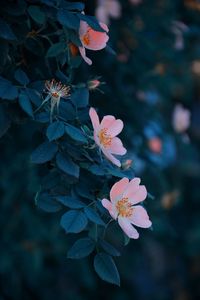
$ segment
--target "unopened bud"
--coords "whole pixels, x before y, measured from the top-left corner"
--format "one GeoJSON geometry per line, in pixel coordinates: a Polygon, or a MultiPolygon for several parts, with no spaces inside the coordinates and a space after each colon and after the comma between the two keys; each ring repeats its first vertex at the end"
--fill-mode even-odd
{"type": "Polygon", "coordinates": [[[130,159],[125,160],[122,164],[122,166],[123,170],[127,170],[130,169],[131,165],[132,166],[133,161],[130,159]]]}

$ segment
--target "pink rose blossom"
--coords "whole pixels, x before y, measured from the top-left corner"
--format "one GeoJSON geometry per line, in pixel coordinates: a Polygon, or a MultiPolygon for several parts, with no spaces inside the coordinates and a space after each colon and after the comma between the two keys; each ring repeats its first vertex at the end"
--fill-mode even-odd
{"type": "Polygon", "coordinates": [[[116,19],[120,18],[121,14],[121,5],[119,1],[117,0],[99,0],[95,15],[99,21],[105,23],[105,24],[109,24],[109,19],[110,17],[116,19]]]}
{"type": "Polygon", "coordinates": [[[85,21],[80,21],[79,35],[82,45],[79,49],[80,53],[82,57],[85,61],[87,63],[91,66],[92,62],[86,55],[86,50],[84,49],[95,50],[100,50],[106,47],[107,42],[109,38],[109,36],[107,34],[108,30],[109,32],[107,25],[102,23],[99,23],[103,30],[104,28],[105,32],[102,32],[96,31],[89,26],[85,21]]]}
{"type": "Polygon", "coordinates": [[[89,113],[94,130],[94,139],[96,143],[107,158],[109,160],[114,164],[120,167],[121,165],[120,161],[113,156],[113,154],[118,155],[122,155],[126,154],[126,149],[124,148],[122,143],[120,139],[116,136],[122,131],[123,127],[123,122],[119,119],[115,119],[115,117],[110,115],[104,116],[100,124],[99,118],[94,108],[90,108],[90,109],[89,113]]]}
{"type": "Polygon", "coordinates": [[[190,115],[191,115],[189,110],[184,108],[181,104],[177,104],[175,108],[173,114],[173,121],[172,119],[174,130],[180,133],[181,133],[185,131],[189,128],[190,124],[190,115]]]}
{"type": "Polygon", "coordinates": [[[102,204],[109,212],[112,218],[118,221],[119,225],[129,238],[138,239],[139,235],[138,231],[131,225],[133,225],[144,228],[149,228],[152,224],[146,211],[141,205],[135,205],[145,200],[147,196],[147,191],[145,186],[140,184],[140,178],[134,178],[129,182],[128,178],[124,178],[119,181],[112,186],[110,193],[110,197],[111,201],[104,199],[102,200],[102,204]]]}

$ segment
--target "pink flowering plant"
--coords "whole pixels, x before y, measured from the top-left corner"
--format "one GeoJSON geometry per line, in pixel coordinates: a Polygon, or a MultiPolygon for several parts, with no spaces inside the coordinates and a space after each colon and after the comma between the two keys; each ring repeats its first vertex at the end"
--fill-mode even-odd
{"type": "MultiPolygon", "coordinates": [[[[77,69],[81,64],[85,67],[92,64],[92,60],[85,55],[87,50],[98,51],[106,48],[109,41],[109,31],[107,25],[101,23],[95,18],[84,14],[84,5],[79,2],[60,1],[60,6],[55,6],[53,1],[41,1],[41,6],[26,4],[26,19],[28,26],[25,31],[24,40],[20,36],[5,25],[4,28],[7,32],[9,51],[16,47],[25,47],[24,55],[32,53],[34,58],[30,63],[28,69],[23,62],[27,60],[26,56],[20,58],[22,62],[18,63],[19,57],[16,57],[16,64],[6,61],[9,72],[4,72],[0,78],[0,96],[3,102],[4,109],[11,111],[12,105],[17,105],[18,115],[22,115],[20,122],[35,124],[34,131],[34,143],[36,147],[31,156],[32,163],[38,164],[38,171],[42,180],[35,198],[35,202],[38,207],[49,213],[61,213],[60,224],[67,237],[73,235],[74,244],[69,247],[67,256],[72,259],[84,258],[90,255],[94,260],[94,269],[101,279],[114,284],[120,285],[120,278],[113,257],[121,255],[115,244],[119,244],[122,236],[127,244],[127,238],[136,239],[140,236],[135,227],[148,228],[152,225],[143,203],[148,194],[144,185],[140,185],[140,179],[136,177],[131,166],[129,155],[122,141],[118,136],[126,125],[118,116],[106,115],[100,120],[95,108],[90,107],[92,92],[102,83],[97,79],[77,83],[76,76],[77,69]],[[113,237],[110,231],[111,226],[119,235],[119,241],[113,243],[113,237]],[[72,52],[72,44],[77,51],[72,52]],[[44,60],[41,53],[45,53],[44,60]]],[[[9,122],[15,122],[19,117],[13,116],[9,122]]],[[[19,23],[21,30],[24,25],[19,23]]]]}

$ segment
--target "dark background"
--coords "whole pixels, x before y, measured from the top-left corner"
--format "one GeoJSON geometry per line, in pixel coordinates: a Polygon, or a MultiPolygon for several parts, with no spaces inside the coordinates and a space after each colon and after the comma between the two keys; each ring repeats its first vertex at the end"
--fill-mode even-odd
{"type": "MultiPolygon", "coordinates": [[[[84,62],[74,75],[74,82],[86,81],[98,75],[107,84],[100,87],[104,93],[96,92],[91,93],[90,104],[99,108],[101,114],[112,114],[124,120],[126,126],[122,136],[128,149],[127,157],[132,159],[136,175],[141,177],[154,199],[148,199],[147,208],[153,224],[153,231],[147,230],[140,231],[140,239],[132,242],[122,250],[122,256],[116,260],[122,279],[120,288],[102,282],[95,274],[92,265],[92,258],[79,261],[66,260],[66,254],[70,241],[59,226],[59,216],[44,213],[35,206],[34,199],[42,175],[35,165],[30,164],[30,154],[37,143],[34,139],[35,124],[31,121],[27,124],[16,122],[0,140],[1,155],[0,182],[0,226],[1,230],[0,263],[0,299],[50,299],[117,299],[188,300],[199,299],[200,294],[200,172],[200,67],[194,68],[200,61],[200,1],[144,1],[140,4],[132,7],[128,1],[121,1],[122,10],[120,19],[110,20],[110,45],[116,52],[116,56],[105,50],[88,54],[93,60],[93,67],[88,67],[84,62]],[[191,121],[189,129],[179,135],[172,126],[172,116],[176,103],[180,103],[191,112],[191,121]],[[171,25],[174,20],[182,22],[188,27],[188,31],[182,33],[183,45],[182,49],[176,49],[175,44],[176,37],[172,31],[171,25]],[[149,148],[149,141],[154,137],[159,138],[163,150],[157,153],[149,148]],[[146,94],[142,101],[139,96],[141,91],[146,94]]],[[[87,14],[95,14],[96,1],[85,1],[87,14]]]]}

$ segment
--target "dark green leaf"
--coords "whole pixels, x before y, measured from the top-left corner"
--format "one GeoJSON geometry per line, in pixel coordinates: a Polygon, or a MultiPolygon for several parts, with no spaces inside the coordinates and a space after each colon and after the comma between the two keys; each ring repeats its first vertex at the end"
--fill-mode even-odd
{"type": "Polygon", "coordinates": [[[1,137],[6,133],[10,126],[11,122],[11,120],[7,112],[6,113],[6,108],[2,105],[4,104],[0,104],[0,137],[1,137]]]}
{"type": "Polygon", "coordinates": [[[35,201],[37,206],[43,210],[47,212],[56,212],[58,211],[63,207],[59,204],[61,203],[56,202],[49,194],[45,193],[41,193],[41,194],[36,195],[35,201]]]}
{"type": "Polygon", "coordinates": [[[20,69],[19,69],[15,71],[14,77],[19,83],[23,85],[27,85],[30,81],[28,77],[24,71],[20,69]]]}
{"type": "Polygon", "coordinates": [[[80,259],[85,257],[92,253],[95,247],[95,243],[92,239],[88,238],[83,238],[78,240],[73,244],[73,245],[68,252],[67,257],[73,259],[80,259]]]}
{"type": "Polygon", "coordinates": [[[28,97],[26,92],[22,91],[21,91],[19,95],[19,104],[24,111],[30,116],[33,117],[33,111],[31,103],[28,97]]]}
{"type": "Polygon", "coordinates": [[[88,223],[87,218],[83,212],[76,210],[71,210],[67,212],[62,216],[60,224],[61,224],[61,227],[65,229],[66,233],[78,233],[84,230],[88,223]]]}
{"type": "Polygon", "coordinates": [[[80,23],[79,19],[76,14],[68,11],[61,8],[58,11],[57,15],[57,19],[60,24],[67,27],[68,28],[78,30],[80,23]]]}
{"type": "Polygon", "coordinates": [[[39,6],[37,6],[31,5],[30,7],[29,5],[28,12],[31,17],[36,23],[43,24],[45,21],[45,15],[44,13],[39,6]]]}
{"type": "Polygon", "coordinates": [[[102,240],[99,240],[99,243],[100,245],[103,249],[105,251],[109,254],[113,256],[120,256],[120,252],[112,245],[104,240],[100,239],[102,240]]]}
{"type": "Polygon", "coordinates": [[[0,76],[0,98],[11,100],[13,100],[18,97],[18,92],[17,88],[13,85],[12,84],[9,80],[5,79],[4,78],[0,76]]]}
{"type": "Polygon", "coordinates": [[[16,40],[16,37],[9,25],[4,21],[1,18],[0,20],[0,37],[7,40],[16,40]]]}
{"type": "Polygon", "coordinates": [[[99,225],[105,226],[105,224],[99,215],[95,210],[90,207],[85,207],[84,209],[85,213],[90,221],[91,221],[99,225]]]}
{"type": "Polygon", "coordinates": [[[58,149],[57,145],[53,143],[49,142],[44,142],[44,143],[38,146],[33,152],[31,156],[31,159],[33,163],[41,164],[49,161],[53,158],[56,153],[58,149]]]}
{"type": "Polygon", "coordinates": [[[59,168],[60,169],[67,174],[75,177],[76,178],[80,177],[79,176],[79,166],[74,163],[71,159],[70,157],[67,157],[60,153],[58,153],[56,157],[56,161],[57,165],[59,168]]]}
{"type": "Polygon", "coordinates": [[[68,10],[77,10],[81,12],[84,10],[85,5],[83,3],[79,2],[72,3],[70,2],[65,2],[65,8],[68,10]]]}
{"type": "Polygon", "coordinates": [[[99,253],[95,256],[94,261],[94,266],[95,270],[101,279],[103,280],[111,283],[120,286],[120,279],[118,271],[114,261],[110,255],[103,253],[99,253]]]}
{"type": "Polygon", "coordinates": [[[71,96],[71,99],[77,107],[82,108],[88,106],[89,102],[89,92],[87,88],[79,88],[78,90],[77,88],[71,96]]]}
{"type": "Polygon", "coordinates": [[[73,126],[68,124],[68,125],[65,126],[65,130],[68,135],[74,140],[82,143],[87,143],[87,139],[86,138],[81,130],[73,126]]]}
{"type": "Polygon", "coordinates": [[[62,53],[64,50],[66,45],[64,43],[60,42],[58,43],[56,43],[51,46],[50,47],[47,52],[46,56],[49,57],[55,57],[62,53]]]}
{"type": "Polygon", "coordinates": [[[55,140],[63,136],[65,132],[65,127],[63,123],[64,122],[58,121],[52,123],[48,126],[46,134],[50,142],[51,141],[55,140]]]}
{"type": "Polygon", "coordinates": [[[84,203],[77,199],[73,197],[69,196],[57,196],[55,197],[57,201],[58,201],[64,205],[70,208],[75,209],[79,209],[84,207],[85,205],[84,203]]]}
{"type": "Polygon", "coordinates": [[[94,30],[102,32],[106,32],[105,31],[100,25],[98,21],[95,17],[86,15],[84,14],[80,14],[79,12],[78,16],[80,19],[81,20],[85,21],[88,25],[92,27],[94,30]]]}

